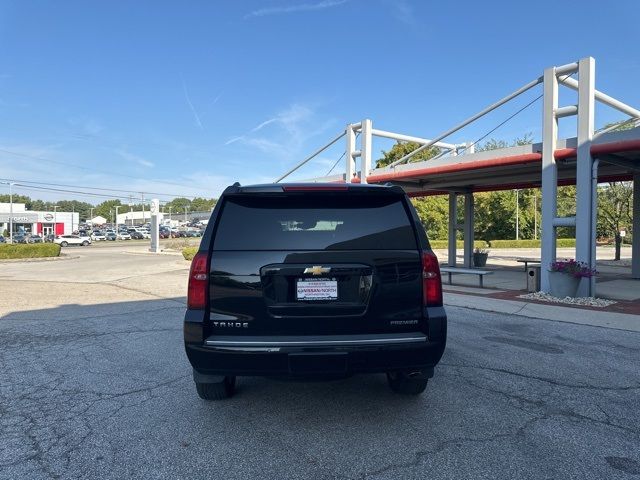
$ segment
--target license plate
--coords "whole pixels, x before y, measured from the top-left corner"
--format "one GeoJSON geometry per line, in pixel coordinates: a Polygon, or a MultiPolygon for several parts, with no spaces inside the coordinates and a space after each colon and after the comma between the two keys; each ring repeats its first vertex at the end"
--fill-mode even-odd
{"type": "Polygon", "coordinates": [[[337,280],[333,279],[299,279],[296,284],[296,296],[297,300],[336,300],[338,296],[337,280]]]}

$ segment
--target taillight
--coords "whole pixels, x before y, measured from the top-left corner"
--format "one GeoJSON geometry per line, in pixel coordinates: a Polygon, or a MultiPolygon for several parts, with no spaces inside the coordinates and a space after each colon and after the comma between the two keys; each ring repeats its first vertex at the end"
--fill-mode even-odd
{"type": "Polygon", "coordinates": [[[442,286],[439,265],[437,258],[432,252],[424,252],[422,256],[422,265],[423,269],[422,273],[423,279],[423,306],[442,306],[443,302],[442,295],[442,286]]]}
{"type": "Polygon", "coordinates": [[[208,283],[208,271],[207,252],[198,252],[192,260],[189,277],[187,303],[189,309],[204,309],[206,306],[208,283]]]}

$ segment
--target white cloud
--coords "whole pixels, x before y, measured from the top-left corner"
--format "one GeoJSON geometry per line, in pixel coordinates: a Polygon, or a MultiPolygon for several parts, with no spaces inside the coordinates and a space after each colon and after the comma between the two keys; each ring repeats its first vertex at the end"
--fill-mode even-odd
{"type": "Polygon", "coordinates": [[[255,10],[246,15],[245,18],[252,17],[261,17],[271,15],[285,14],[321,10],[341,5],[347,2],[349,0],[324,0],[314,3],[308,3],[287,5],[272,7],[268,7],[255,10]]]}
{"type": "Polygon", "coordinates": [[[316,112],[310,107],[306,105],[295,103],[252,128],[244,134],[233,137],[226,141],[224,145],[229,145],[238,142],[254,148],[283,162],[290,162],[292,158],[300,156],[307,140],[323,132],[332,125],[333,121],[320,122],[317,118],[316,112]]]}
{"type": "Polygon", "coordinates": [[[140,156],[136,155],[124,150],[116,150],[115,152],[121,157],[129,162],[138,164],[144,167],[150,168],[156,165],[154,163],[140,156]]]}

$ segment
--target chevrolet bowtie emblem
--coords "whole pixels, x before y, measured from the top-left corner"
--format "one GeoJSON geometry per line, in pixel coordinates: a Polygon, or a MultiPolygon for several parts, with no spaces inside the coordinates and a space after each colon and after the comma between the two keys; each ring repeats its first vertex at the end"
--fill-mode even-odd
{"type": "Polygon", "coordinates": [[[331,271],[331,267],[314,266],[312,267],[305,268],[304,273],[304,274],[321,275],[319,274],[327,273],[331,271]]]}

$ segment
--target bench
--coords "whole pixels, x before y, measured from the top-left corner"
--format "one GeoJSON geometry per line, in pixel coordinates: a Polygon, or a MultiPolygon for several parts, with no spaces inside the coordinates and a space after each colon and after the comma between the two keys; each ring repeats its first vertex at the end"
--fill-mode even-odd
{"type": "Polygon", "coordinates": [[[524,263],[524,270],[527,271],[527,269],[528,263],[535,264],[540,264],[540,259],[532,258],[518,258],[517,261],[519,263],[524,263]]]}
{"type": "Polygon", "coordinates": [[[448,273],[448,282],[451,286],[452,282],[452,274],[474,274],[479,276],[479,286],[483,289],[483,279],[484,275],[495,273],[493,271],[470,268],[448,267],[440,267],[441,273],[448,273]]]}

